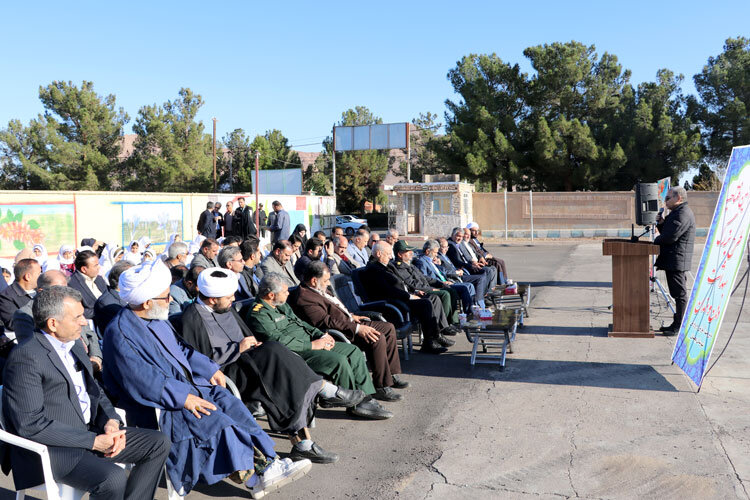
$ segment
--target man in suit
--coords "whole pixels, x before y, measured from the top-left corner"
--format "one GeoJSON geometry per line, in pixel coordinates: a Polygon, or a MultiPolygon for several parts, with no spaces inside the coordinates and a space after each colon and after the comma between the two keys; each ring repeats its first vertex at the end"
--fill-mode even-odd
{"type": "Polygon", "coordinates": [[[465,248],[461,243],[463,239],[463,228],[455,227],[452,232],[452,237],[448,241],[448,248],[447,255],[456,268],[463,269],[467,272],[473,275],[482,275],[486,276],[488,289],[492,290],[497,283],[497,270],[493,267],[482,266],[478,261],[474,261],[465,248]]]}
{"type": "MultiPolygon", "coordinates": [[[[470,222],[466,227],[469,231],[469,243],[478,255],[482,257],[488,264],[496,267],[499,273],[501,272],[504,279],[507,282],[509,278],[506,265],[504,260],[493,256],[492,254],[485,249],[483,244],[478,240],[479,230],[479,225],[475,222],[470,222]]],[[[466,229],[463,234],[466,238],[466,229]]]]}
{"type": "Polygon", "coordinates": [[[405,303],[412,315],[419,321],[424,333],[424,340],[420,349],[424,352],[437,354],[447,351],[447,345],[454,343],[444,337],[440,332],[449,325],[439,298],[434,295],[428,295],[422,296],[410,293],[407,286],[396,276],[388,271],[388,265],[393,256],[392,246],[386,242],[382,241],[373,246],[372,252],[373,258],[361,273],[361,281],[370,300],[382,300],[389,301],[395,299],[405,303]]]}
{"type": "MultiPolygon", "coordinates": [[[[35,329],[33,314],[33,300],[28,302],[14,313],[13,320],[14,331],[16,335],[17,342],[20,343],[26,340],[33,337],[35,329]]],[[[100,373],[102,369],[102,355],[97,334],[91,329],[87,323],[82,329],[80,339],[96,373],[100,373]]],[[[49,288],[53,286],[67,286],[68,279],[62,271],[56,270],[48,270],[40,275],[37,281],[37,294],[41,291],[49,288]]]]}
{"type": "Polygon", "coordinates": [[[194,254],[194,257],[190,264],[191,268],[196,266],[207,268],[214,267],[218,267],[218,263],[216,260],[220,247],[219,243],[215,240],[211,238],[206,238],[201,244],[199,251],[194,254]]]}
{"type": "Polygon", "coordinates": [[[360,228],[348,246],[346,251],[351,262],[356,268],[358,268],[366,266],[369,260],[369,256],[366,250],[368,239],[369,241],[369,232],[360,228]]]}
{"type": "Polygon", "coordinates": [[[441,236],[438,240],[440,247],[437,255],[440,260],[440,264],[438,267],[450,280],[460,281],[471,284],[475,287],[476,295],[475,295],[477,304],[484,308],[485,304],[484,298],[486,294],[488,282],[487,276],[483,273],[480,275],[473,275],[463,269],[458,269],[448,257],[447,253],[449,249],[449,244],[448,239],[441,236]]]}
{"type": "Polygon", "coordinates": [[[289,287],[294,287],[299,285],[300,281],[296,276],[290,261],[293,250],[291,245],[288,240],[279,240],[274,245],[272,251],[261,263],[261,269],[264,276],[269,273],[276,273],[283,277],[289,287]]]}
{"type": "Polygon", "coordinates": [[[465,248],[466,252],[470,255],[471,259],[478,261],[483,267],[494,267],[496,271],[498,283],[503,284],[507,283],[507,276],[504,271],[505,265],[504,261],[500,262],[500,260],[492,258],[485,258],[485,254],[491,256],[491,254],[485,250],[478,244],[478,240],[476,241],[472,240],[471,230],[467,227],[463,229],[463,237],[461,245],[465,248]]]}
{"type": "Polygon", "coordinates": [[[393,325],[387,322],[373,321],[366,317],[352,314],[339,299],[327,292],[331,274],[326,265],[320,261],[313,261],[307,267],[303,276],[304,282],[290,294],[289,302],[296,314],[302,319],[321,330],[335,329],[341,331],[357,346],[364,351],[372,366],[372,378],[375,389],[374,398],[385,401],[397,401],[403,398],[393,388],[403,389],[409,385],[406,381],[400,378],[401,368],[398,352],[396,333],[393,325]]]}
{"type": "MultiPolygon", "coordinates": [[[[145,429],[125,428],[110,402],[93,377],[91,364],[80,342],[81,328],[87,323],[80,293],[70,288],[54,286],[39,292],[33,307],[34,322],[38,328],[33,337],[17,346],[11,353],[6,365],[3,395],[3,413],[10,432],[48,446],[53,475],[56,481],[90,492],[90,499],[128,499],[137,500],[153,498],[170,448],[169,439],[161,432],[145,429]],[[135,465],[129,474],[115,463],[131,463],[135,465]]],[[[15,447],[10,451],[16,489],[26,489],[44,481],[37,455],[15,447]]]]}
{"type": "Polygon", "coordinates": [[[0,319],[7,330],[13,331],[13,316],[16,311],[32,300],[36,292],[38,278],[41,273],[41,267],[35,259],[20,259],[14,268],[15,281],[0,294],[0,319]]]}
{"type": "Polygon", "coordinates": [[[307,267],[313,262],[321,260],[323,245],[318,238],[311,238],[306,241],[303,255],[298,259],[294,266],[294,272],[297,278],[302,282],[307,267]]]}
{"type": "Polygon", "coordinates": [[[253,290],[242,272],[245,266],[239,246],[229,246],[222,249],[218,256],[219,267],[226,269],[234,273],[237,278],[237,287],[233,292],[236,301],[254,298],[253,290]]]}
{"type": "Polygon", "coordinates": [[[201,213],[197,226],[197,230],[199,233],[207,238],[214,238],[216,231],[216,224],[213,213],[214,203],[209,201],[206,206],[206,210],[201,213]]]}
{"type": "Polygon", "coordinates": [[[666,198],[666,208],[670,210],[665,220],[660,214],[658,218],[656,227],[659,232],[653,243],[660,246],[660,253],[655,262],[657,268],[665,271],[670,295],[675,299],[675,312],[672,324],[661,328],[664,335],[669,336],[676,334],[680,329],[687,302],[686,274],[691,269],[695,234],[695,217],[687,202],[687,194],[684,188],[678,186],[670,189],[666,198]]]}
{"type": "Polygon", "coordinates": [[[331,271],[332,274],[343,274],[351,277],[352,270],[357,268],[351,261],[346,252],[349,244],[345,236],[341,235],[342,236],[334,236],[333,241],[334,245],[332,254],[326,256],[326,263],[331,271]]]}
{"type": "Polygon", "coordinates": [[[273,235],[271,241],[275,242],[288,239],[290,234],[290,218],[288,213],[283,208],[282,204],[278,201],[275,201],[271,204],[276,215],[273,224],[269,228],[273,235]]]}
{"type": "Polygon", "coordinates": [[[240,236],[244,240],[251,236],[257,236],[257,229],[255,225],[253,211],[248,205],[247,207],[244,196],[237,199],[238,207],[235,211],[233,219],[234,233],[236,236],[240,236]]]}
{"type": "Polygon", "coordinates": [[[80,292],[83,297],[84,313],[87,319],[92,320],[94,316],[94,306],[97,300],[103,293],[107,291],[107,284],[103,277],[99,276],[99,260],[94,252],[85,250],[77,253],[74,263],[76,271],[70,278],[68,286],[80,292]]]}
{"type": "Polygon", "coordinates": [[[195,266],[190,268],[188,272],[183,279],[179,280],[170,286],[170,294],[172,299],[169,304],[169,314],[171,315],[180,313],[194,300],[197,295],[197,279],[199,275],[205,268],[201,266],[195,266]]]}
{"type": "Polygon", "coordinates": [[[110,322],[123,306],[124,307],[128,304],[120,298],[119,291],[119,276],[134,265],[130,262],[126,261],[122,261],[115,263],[108,275],[109,288],[96,302],[94,308],[94,322],[99,332],[103,333],[110,322]]]}
{"type": "Polygon", "coordinates": [[[262,259],[262,254],[259,248],[259,240],[252,238],[242,242],[240,249],[244,262],[244,266],[241,272],[249,288],[250,293],[252,297],[257,296],[258,290],[258,286],[262,278],[262,272],[260,269],[260,263],[262,259]]]}
{"type": "Polygon", "coordinates": [[[215,222],[215,232],[213,237],[217,239],[223,236],[223,215],[220,210],[221,208],[221,202],[216,202],[212,211],[213,218],[215,222]]]}
{"type": "Polygon", "coordinates": [[[440,259],[437,256],[439,249],[439,241],[430,239],[425,242],[422,255],[413,261],[414,266],[426,277],[449,287],[457,292],[460,297],[463,304],[463,309],[465,313],[469,312],[472,306],[476,301],[476,296],[475,287],[470,283],[464,283],[459,280],[454,281],[447,276],[439,266],[440,259]]]}
{"type": "Polygon", "coordinates": [[[233,211],[233,203],[230,201],[225,204],[226,211],[223,216],[223,223],[222,221],[223,229],[223,233],[225,237],[229,236],[234,234],[233,225],[233,218],[234,220],[233,211]]]}
{"type": "Polygon", "coordinates": [[[257,209],[259,217],[259,226],[261,235],[265,238],[267,234],[268,223],[267,219],[267,215],[264,209],[263,203],[259,203],[257,209]]]}

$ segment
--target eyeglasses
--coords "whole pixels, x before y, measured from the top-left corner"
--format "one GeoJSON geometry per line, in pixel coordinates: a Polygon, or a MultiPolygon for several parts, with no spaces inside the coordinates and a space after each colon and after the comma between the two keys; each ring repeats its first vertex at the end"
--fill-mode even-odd
{"type": "Polygon", "coordinates": [[[167,297],[157,297],[150,299],[153,300],[162,300],[169,301],[171,297],[171,294],[169,293],[165,296],[167,297]]]}

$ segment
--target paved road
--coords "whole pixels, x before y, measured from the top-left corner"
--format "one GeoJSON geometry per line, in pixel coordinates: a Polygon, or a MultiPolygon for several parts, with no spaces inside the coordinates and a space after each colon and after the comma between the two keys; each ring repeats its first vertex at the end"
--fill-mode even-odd
{"type": "MultiPolygon", "coordinates": [[[[572,242],[516,246],[494,246],[490,249],[507,260],[512,278],[535,284],[534,308],[504,373],[484,364],[472,369],[468,363],[469,343],[463,338],[445,356],[422,356],[418,352],[403,366],[412,384],[403,402],[390,404],[397,417],[385,422],[354,421],[338,410],[320,410],[314,437],[324,446],[342,455],[339,464],[315,467],[307,477],[269,497],[283,499],[338,498],[653,498],[746,498],[750,471],[748,432],[750,428],[750,363],[741,356],[750,346],[750,340],[738,334],[698,394],[678,369],[669,365],[672,339],[609,339],[606,335],[611,299],[609,260],[601,255],[601,243],[572,242]]],[[[245,493],[226,482],[212,487],[200,487],[190,498],[246,498],[245,493]]],[[[669,314],[655,295],[652,299],[653,326],[658,327],[669,314]]],[[[11,498],[8,479],[0,478],[0,498],[11,498]]],[[[737,298],[727,317],[736,318],[739,302],[737,298]]],[[[279,438],[277,450],[288,451],[289,443],[279,438]]],[[[747,331],[747,318],[743,318],[737,331],[747,331]]],[[[726,326],[719,341],[726,341],[726,326]]],[[[167,498],[162,488],[158,498],[167,498]]]]}

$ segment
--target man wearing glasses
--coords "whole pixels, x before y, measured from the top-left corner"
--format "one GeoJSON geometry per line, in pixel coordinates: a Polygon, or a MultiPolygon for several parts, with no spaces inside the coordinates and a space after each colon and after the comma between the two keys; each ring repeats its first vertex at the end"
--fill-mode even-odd
{"type": "Polygon", "coordinates": [[[672,336],[679,331],[687,302],[686,275],[691,268],[695,235],[695,217],[687,202],[687,194],[684,188],[678,186],[670,189],[665,200],[666,208],[670,211],[665,219],[659,214],[656,227],[659,233],[653,243],[660,246],[660,253],[654,265],[658,268],[665,271],[669,293],[675,301],[675,312],[672,324],[661,328],[664,336],[672,336]]]}
{"type": "Polygon", "coordinates": [[[234,292],[235,300],[244,300],[255,297],[245,275],[241,272],[244,270],[245,264],[240,248],[235,246],[222,248],[218,256],[219,267],[233,271],[238,276],[238,289],[234,292]]]}

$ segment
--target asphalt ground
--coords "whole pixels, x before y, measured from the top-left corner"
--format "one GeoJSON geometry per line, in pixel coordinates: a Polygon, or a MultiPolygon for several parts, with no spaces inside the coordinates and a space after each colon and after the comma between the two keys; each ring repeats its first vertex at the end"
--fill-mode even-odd
{"type": "MultiPolygon", "coordinates": [[[[611,259],[602,256],[600,240],[491,244],[489,250],[505,259],[513,279],[533,286],[532,310],[502,373],[493,365],[469,366],[470,343],[462,336],[448,353],[438,356],[416,353],[401,365],[412,387],[404,391],[405,401],[385,405],[396,414],[390,421],[354,421],[341,410],[319,410],[313,437],[325,448],[338,452],[341,458],[336,465],[315,465],[307,476],[267,497],[273,499],[348,498],[440,499],[445,498],[748,498],[750,471],[750,363],[744,353],[750,348],[748,313],[743,313],[731,344],[706,379],[700,393],[670,360],[674,338],[634,339],[607,338],[606,329],[611,320],[611,259]]],[[[211,486],[200,485],[188,498],[249,498],[246,492],[227,481],[211,486]]],[[[733,298],[714,353],[720,352],[738,315],[741,290],[733,298]]],[[[652,326],[656,328],[672,319],[663,299],[655,292],[652,296],[652,326]]],[[[0,499],[13,498],[10,478],[0,476],[0,499]]],[[[277,450],[283,454],[291,448],[287,440],[277,436],[277,450]]],[[[695,269],[703,246],[696,244],[695,269]]],[[[166,489],[160,488],[156,498],[166,499],[166,489]]]]}

